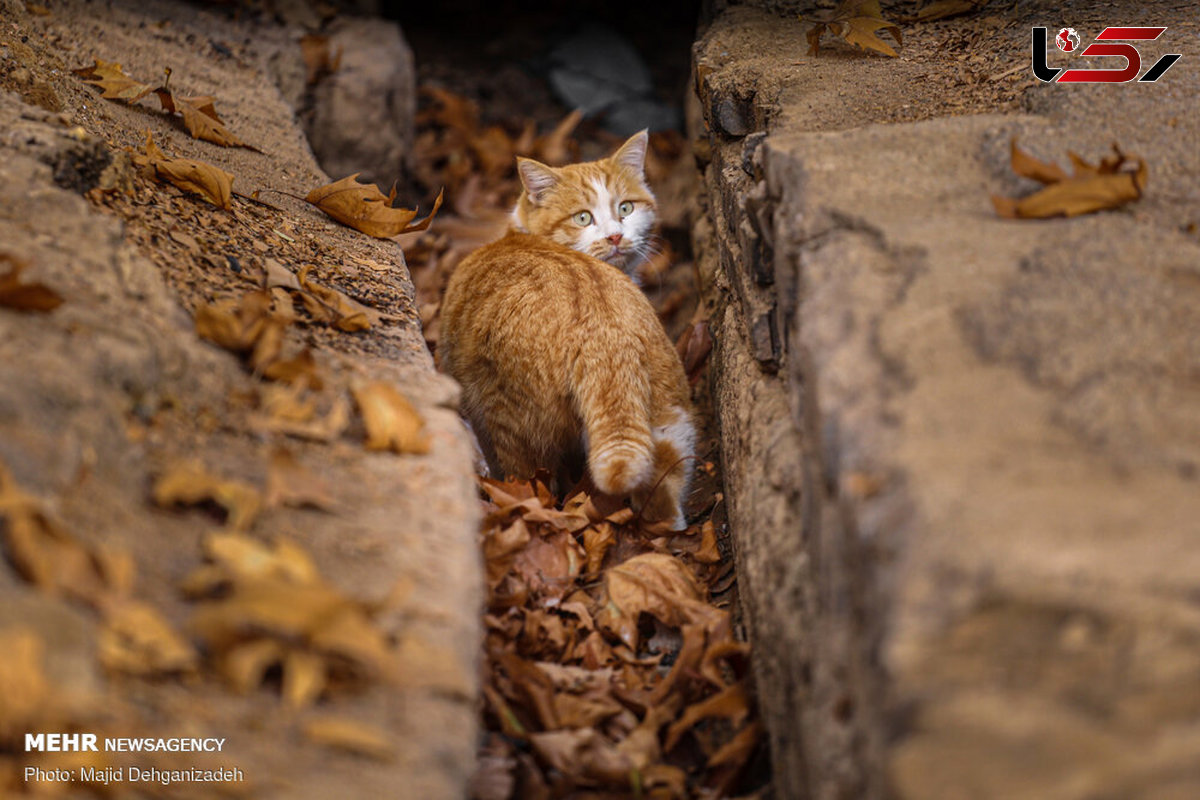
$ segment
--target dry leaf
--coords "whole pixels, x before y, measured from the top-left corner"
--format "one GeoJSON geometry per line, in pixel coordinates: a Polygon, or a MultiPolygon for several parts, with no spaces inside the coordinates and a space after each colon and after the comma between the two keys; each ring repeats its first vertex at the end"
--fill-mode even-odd
{"type": "Polygon", "coordinates": [[[395,749],[388,733],[380,728],[347,718],[325,717],[308,721],[304,727],[304,735],[311,741],[333,748],[383,761],[389,761],[394,757],[395,749]]]}
{"type": "Polygon", "coordinates": [[[354,388],[353,393],[366,428],[367,436],[366,447],[370,450],[391,450],[397,453],[425,454],[429,452],[430,446],[429,438],[424,432],[424,421],[405,396],[389,383],[375,382],[354,388]]]}
{"type": "Polygon", "coordinates": [[[313,190],[307,195],[306,200],[337,221],[377,238],[388,238],[402,233],[426,230],[441,206],[444,192],[440,192],[429,215],[419,223],[410,224],[417,214],[417,210],[391,208],[396,192],[394,185],[388,196],[383,195],[375,185],[357,183],[359,172],[330,184],[313,190]]]}
{"type": "Polygon", "coordinates": [[[268,508],[282,506],[315,508],[323,510],[333,510],[335,503],[327,482],[320,478],[300,464],[289,451],[279,448],[272,453],[268,470],[265,503],[268,508]]]}
{"type": "Polygon", "coordinates": [[[44,642],[33,629],[22,626],[0,628],[0,653],[5,654],[0,660],[0,736],[7,741],[27,730],[33,729],[39,712],[51,697],[51,689],[44,670],[44,642]]]}
{"type": "Polygon", "coordinates": [[[17,573],[42,591],[75,599],[101,609],[130,590],[132,563],[128,556],[85,545],[49,517],[35,499],[24,494],[16,485],[5,467],[0,464],[0,517],[5,523],[2,527],[6,554],[17,573]]]}
{"type": "Polygon", "coordinates": [[[176,463],[157,479],[153,491],[153,499],[158,506],[168,508],[177,505],[196,505],[212,501],[227,512],[226,527],[233,531],[243,531],[252,526],[262,507],[262,498],[260,492],[249,484],[235,480],[218,478],[210,473],[198,462],[187,461],[176,463]]]}
{"type": "Polygon", "coordinates": [[[1075,172],[1069,177],[1056,165],[1040,161],[1017,148],[1015,137],[1011,145],[1011,164],[1016,173],[1048,185],[1037,192],[1019,200],[992,195],[992,201],[998,215],[1005,218],[1044,218],[1062,216],[1068,217],[1115,208],[1140,198],[1147,182],[1148,168],[1144,159],[1124,154],[1117,145],[1113,145],[1114,155],[1093,166],[1074,153],[1070,153],[1075,172]],[[1122,169],[1128,165],[1135,165],[1134,170],[1122,169]]]}
{"type": "Polygon", "coordinates": [[[307,277],[313,269],[312,265],[305,265],[298,274],[298,282],[302,289],[301,298],[306,308],[315,319],[329,323],[340,330],[352,332],[368,329],[380,319],[378,312],[356,301],[337,290],[317,283],[307,277]]]}
{"type": "Polygon", "coordinates": [[[75,74],[82,76],[85,83],[89,83],[103,90],[102,98],[132,103],[154,91],[152,86],[136,81],[124,73],[121,64],[96,59],[93,66],[74,70],[75,74]]]}
{"type": "Polygon", "coordinates": [[[871,49],[892,57],[898,56],[895,50],[875,34],[881,29],[889,32],[899,46],[903,44],[900,27],[882,17],[879,0],[844,0],[836,9],[825,14],[812,15],[814,26],[808,31],[809,55],[816,57],[819,53],[819,40],[826,29],[850,43],[865,49],[871,49]]]}
{"type": "Polygon", "coordinates": [[[194,315],[196,331],[201,337],[235,353],[243,354],[258,350],[260,341],[267,335],[269,345],[261,348],[261,354],[256,360],[270,362],[269,356],[277,355],[282,340],[278,338],[286,324],[272,312],[273,298],[267,292],[249,292],[235,299],[225,299],[198,306],[194,315]],[[268,335],[265,330],[273,326],[279,331],[268,335]]]}
{"type": "Polygon", "coordinates": [[[150,168],[156,177],[168,181],[180,189],[200,195],[221,209],[230,210],[231,204],[233,175],[204,162],[183,158],[167,158],[153,141],[151,134],[147,133],[147,139],[142,154],[135,154],[132,161],[139,166],[150,168]]]}
{"type": "Polygon", "coordinates": [[[279,384],[261,386],[260,394],[263,413],[252,415],[251,422],[257,428],[264,431],[284,434],[312,441],[329,442],[335,440],[343,433],[350,423],[350,403],[341,393],[334,394],[324,415],[319,415],[317,406],[302,384],[279,384]]]}
{"type": "Polygon", "coordinates": [[[713,717],[727,718],[737,727],[751,711],[743,684],[737,683],[706,699],[687,708],[679,720],[672,724],[668,730],[664,745],[666,750],[672,750],[683,734],[702,720],[713,717]]]}
{"type": "Polygon", "coordinates": [[[300,38],[301,53],[307,70],[306,84],[312,86],[323,76],[337,71],[340,66],[342,51],[340,47],[335,51],[330,48],[328,36],[309,34],[300,38]]]}
{"type": "Polygon", "coordinates": [[[326,667],[323,659],[314,653],[298,650],[291,650],[283,660],[283,674],[282,695],[286,703],[293,708],[303,708],[315,702],[325,689],[327,684],[326,667]]]}
{"type": "Polygon", "coordinates": [[[684,563],[669,554],[644,553],[611,568],[605,574],[605,602],[596,622],[616,634],[632,649],[636,650],[638,639],[637,620],[642,611],[650,614],[666,624],[674,626],[708,620],[723,613],[706,603],[704,590],[684,563]]]}
{"type": "Polygon", "coordinates": [[[179,95],[163,87],[154,90],[164,110],[170,113],[180,113],[185,125],[192,137],[228,147],[243,147],[255,149],[238,138],[225,127],[215,109],[215,98],[208,96],[199,96],[191,97],[179,95]]]}
{"type": "Polygon", "coordinates": [[[187,641],[180,637],[156,609],[144,603],[129,601],[115,606],[107,611],[98,639],[98,655],[103,665],[109,670],[147,677],[189,672],[196,667],[197,655],[194,649],[187,641]]]}
{"type": "Polygon", "coordinates": [[[26,262],[9,253],[0,252],[0,263],[9,263],[9,270],[0,277],[0,306],[20,311],[48,312],[58,307],[63,301],[62,295],[42,283],[23,283],[20,279],[20,273],[29,266],[26,262]]]}

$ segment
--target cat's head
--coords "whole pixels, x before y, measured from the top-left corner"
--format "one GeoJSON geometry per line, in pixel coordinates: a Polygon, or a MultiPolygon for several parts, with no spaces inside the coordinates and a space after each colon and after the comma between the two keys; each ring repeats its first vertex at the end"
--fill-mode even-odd
{"type": "Polygon", "coordinates": [[[513,224],[519,230],[545,237],[630,272],[651,254],[652,232],[656,217],[655,200],[645,182],[644,167],[648,137],[644,130],[629,138],[610,158],[555,168],[530,159],[518,158],[518,169],[524,190],[513,212],[513,224]]]}

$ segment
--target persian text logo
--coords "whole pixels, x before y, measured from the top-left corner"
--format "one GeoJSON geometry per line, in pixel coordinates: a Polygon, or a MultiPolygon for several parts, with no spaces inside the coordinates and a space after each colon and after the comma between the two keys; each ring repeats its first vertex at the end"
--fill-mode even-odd
{"type": "Polygon", "coordinates": [[[1126,41],[1155,41],[1168,29],[1164,27],[1106,27],[1096,38],[1096,42],[1079,51],[1080,36],[1073,28],[1065,27],[1060,30],[1055,39],[1058,50],[1093,57],[1120,57],[1126,60],[1124,69],[1066,69],[1049,67],[1047,61],[1047,27],[1032,27],[1032,67],[1035,77],[1044,82],[1113,83],[1134,81],[1152,83],[1156,81],[1180,58],[1181,54],[1164,54],[1140,77],[1141,57],[1136,47],[1126,41]]]}

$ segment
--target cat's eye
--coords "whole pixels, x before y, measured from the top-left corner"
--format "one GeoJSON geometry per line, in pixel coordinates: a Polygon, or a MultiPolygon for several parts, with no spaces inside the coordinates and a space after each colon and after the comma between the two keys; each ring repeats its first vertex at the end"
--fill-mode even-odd
{"type": "Polygon", "coordinates": [[[632,213],[634,206],[633,202],[627,200],[620,203],[618,210],[620,217],[624,218],[625,217],[632,213]]]}
{"type": "Polygon", "coordinates": [[[592,224],[593,219],[592,214],[588,211],[580,211],[573,216],[573,221],[582,228],[592,224]]]}

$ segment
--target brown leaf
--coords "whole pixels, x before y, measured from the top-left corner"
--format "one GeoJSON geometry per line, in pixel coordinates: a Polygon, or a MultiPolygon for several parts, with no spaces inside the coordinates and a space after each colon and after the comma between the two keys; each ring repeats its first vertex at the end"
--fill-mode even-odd
{"type": "Polygon", "coordinates": [[[707,763],[707,767],[730,766],[738,768],[745,764],[752,754],[762,734],[762,726],[758,721],[754,721],[744,727],[727,742],[710,756],[707,763]]]}
{"type": "Polygon", "coordinates": [[[331,717],[324,717],[311,720],[304,725],[303,732],[309,740],[328,747],[364,756],[380,761],[389,761],[395,756],[395,747],[388,732],[375,726],[347,718],[331,717]]]}
{"type": "Polygon", "coordinates": [[[200,195],[218,207],[227,210],[231,209],[233,175],[202,161],[183,158],[167,158],[152,140],[152,136],[148,132],[143,154],[135,154],[133,158],[134,163],[151,169],[156,177],[168,181],[180,189],[200,195]]]}
{"type": "Polygon", "coordinates": [[[337,439],[348,427],[350,420],[350,403],[340,392],[334,395],[330,401],[328,410],[322,415],[318,414],[318,407],[304,386],[299,384],[272,384],[261,387],[260,392],[262,413],[252,415],[251,422],[257,428],[264,431],[284,434],[307,440],[327,442],[337,439]]]}
{"type": "Polygon", "coordinates": [[[128,556],[85,545],[48,516],[34,498],[26,495],[18,488],[5,467],[0,464],[0,517],[5,523],[2,527],[6,555],[16,572],[35,586],[49,594],[69,597],[101,609],[129,591],[133,567],[128,556]]]}
{"type": "Polygon", "coordinates": [[[300,464],[288,450],[279,448],[272,453],[268,469],[265,496],[265,503],[268,508],[282,506],[315,508],[328,511],[334,509],[335,503],[327,482],[320,478],[300,464]]]}
{"type": "Polygon", "coordinates": [[[343,293],[333,288],[324,286],[307,278],[314,266],[306,265],[301,270],[298,276],[298,282],[302,288],[301,298],[307,310],[318,320],[331,323],[340,330],[352,332],[368,329],[380,319],[378,312],[350,298],[343,293]]]}
{"type": "Polygon", "coordinates": [[[9,263],[9,270],[0,277],[0,306],[20,311],[49,312],[60,306],[64,299],[56,291],[41,283],[23,283],[20,279],[20,274],[28,266],[27,262],[9,253],[0,252],[0,263],[9,263]]]}
{"type": "Polygon", "coordinates": [[[212,501],[227,512],[226,527],[233,531],[244,531],[252,526],[262,507],[262,498],[260,492],[252,486],[241,481],[219,478],[211,474],[199,462],[186,461],[176,463],[157,479],[153,491],[153,499],[158,506],[166,508],[178,505],[196,505],[212,501]]]}
{"type": "Polygon", "coordinates": [[[632,758],[620,751],[593,727],[574,730],[567,729],[531,734],[529,739],[537,755],[555,769],[577,780],[592,780],[609,786],[632,787],[635,769],[632,758]]]}
{"type": "Polygon", "coordinates": [[[300,38],[301,53],[307,70],[306,83],[311,86],[316,83],[322,76],[336,72],[340,66],[342,51],[340,47],[335,51],[331,49],[328,36],[309,34],[300,38]]]}
{"type": "Polygon", "coordinates": [[[892,57],[898,56],[895,50],[875,34],[882,29],[890,33],[897,44],[902,45],[902,37],[900,27],[882,17],[879,0],[844,0],[836,9],[825,14],[813,15],[814,27],[806,34],[810,47],[808,55],[818,56],[820,37],[826,28],[849,43],[864,49],[871,49],[892,57]]]}
{"type": "Polygon", "coordinates": [[[616,634],[632,649],[636,650],[638,641],[637,620],[641,612],[649,613],[668,625],[678,626],[686,623],[711,622],[724,613],[704,602],[706,592],[684,564],[672,555],[644,552],[605,572],[605,603],[597,619],[598,624],[616,634]]]}
{"type": "Polygon", "coordinates": [[[41,637],[31,628],[20,626],[0,628],[0,653],[5,654],[0,660],[0,735],[7,739],[27,730],[33,729],[39,714],[53,695],[44,668],[45,645],[41,637]]]}
{"type": "Polygon", "coordinates": [[[275,640],[267,639],[258,639],[232,647],[220,662],[220,671],[222,675],[236,691],[247,694],[261,684],[268,669],[283,662],[286,652],[284,646],[275,640]]]}
{"type": "Polygon", "coordinates": [[[195,668],[198,659],[194,648],[175,631],[156,609],[144,603],[128,600],[108,610],[97,640],[98,655],[103,665],[109,670],[146,677],[150,677],[189,672],[195,668]]]}
{"type": "Polygon", "coordinates": [[[405,396],[389,383],[375,382],[356,387],[353,392],[367,432],[366,449],[371,450],[390,450],[396,453],[426,454],[430,449],[430,441],[424,430],[424,421],[405,396]]]}
{"type": "Polygon", "coordinates": [[[282,695],[286,703],[293,708],[304,708],[315,702],[326,688],[327,682],[325,662],[319,655],[305,651],[293,649],[284,657],[282,669],[283,674],[282,695]]]}
{"type": "MultiPolygon", "coordinates": [[[[239,533],[215,532],[207,535],[202,542],[205,556],[218,571],[224,581],[250,581],[266,579],[276,579],[300,585],[316,585],[320,582],[318,569],[310,556],[302,548],[282,538],[270,545],[239,533]]],[[[223,584],[212,584],[202,587],[190,578],[185,587],[190,587],[189,595],[207,594],[220,588],[223,584]]]]}
{"type": "Polygon", "coordinates": [[[277,356],[282,344],[282,330],[287,324],[272,312],[273,298],[266,292],[249,292],[235,299],[224,299],[198,306],[194,315],[196,331],[201,337],[235,353],[244,354],[254,352],[256,361],[269,362],[277,356]]]}
{"type": "Polygon", "coordinates": [[[1010,156],[1012,169],[1018,175],[1036,180],[1044,185],[1056,183],[1067,179],[1067,173],[1056,164],[1039,160],[1019,148],[1017,144],[1017,139],[1014,135],[1010,141],[1010,156]]]}
{"type": "Polygon", "coordinates": [[[1147,182],[1148,169],[1144,159],[1126,155],[1114,144],[1114,156],[1103,159],[1098,165],[1093,165],[1074,154],[1070,154],[1075,167],[1073,175],[1069,178],[1056,166],[1037,161],[1018,149],[1014,140],[1012,147],[1012,167],[1017,173],[1049,184],[1040,191],[1019,200],[992,195],[992,201],[998,215],[1005,218],[1044,218],[1060,216],[1068,217],[1115,208],[1140,198],[1147,182]],[[1128,165],[1136,165],[1133,171],[1122,169],[1128,165]]]}
{"type": "Polygon", "coordinates": [[[85,82],[96,86],[103,91],[102,98],[132,103],[152,92],[154,87],[134,80],[124,73],[121,64],[95,59],[94,66],[73,70],[75,74],[80,75],[85,82]]]}
{"type": "Polygon", "coordinates": [[[549,134],[536,140],[533,146],[533,153],[538,159],[551,166],[560,166],[574,161],[577,153],[577,149],[571,139],[571,135],[583,119],[583,112],[577,108],[563,118],[549,134]]]}
{"type": "Polygon", "coordinates": [[[714,717],[728,718],[735,726],[740,724],[750,712],[749,702],[742,684],[736,683],[709,697],[687,708],[679,720],[672,724],[668,730],[664,745],[664,750],[671,751],[685,732],[702,720],[714,717]]]}
{"type": "Polygon", "coordinates": [[[266,367],[262,371],[263,377],[269,380],[305,387],[317,391],[324,389],[325,382],[316,362],[313,350],[306,347],[302,352],[290,358],[270,360],[266,367]]]}
{"type": "Polygon", "coordinates": [[[215,109],[215,99],[211,96],[198,96],[190,97],[177,94],[163,87],[154,90],[164,110],[181,114],[185,125],[192,137],[228,147],[245,147],[251,149],[256,149],[242,141],[226,128],[215,109]]]}
{"type": "Polygon", "coordinates": [[[394,186],[388,196],[383,195],[375,184],[361,184],[356,181],[359,172],[330,184],[313,190],[307,195],[306,200],[337,221],[377,238],[388,238],[402,233],[426,230],[442,204],[443,192],[439,192],[432,211],[425,219],[417,223],[411,223],[417,214],[417,210],[391,208],[396,191],[394,186]]]}

